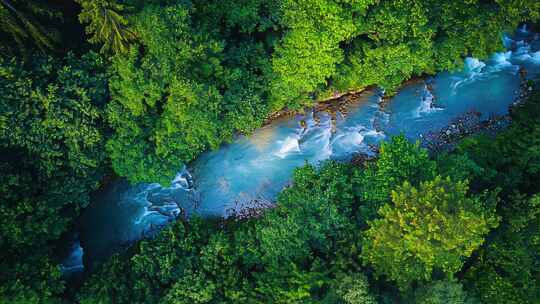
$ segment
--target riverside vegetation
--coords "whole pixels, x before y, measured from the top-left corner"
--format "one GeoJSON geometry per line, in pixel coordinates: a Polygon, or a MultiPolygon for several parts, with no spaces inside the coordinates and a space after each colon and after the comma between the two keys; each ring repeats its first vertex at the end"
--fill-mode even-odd
{"type": "Polygon", "coordinates": [[[168,183],[182,164],[190,162],[202,152],[231,140],[234,134],[252,132],[277,110],[298,110],[336,93],[378,85],[391,93],[408,78],[461,67],[465,55],[482,58],[503,48],[501,34],[525,22],[536,22],[540,16],[540,2],[534,0],[450,1],[305,0],[291,1],[78,0],[61,5],[39,0],[0,0],[0,218],[0,303],[491,303],[540,303],[540,175],[540,99],[537,84],[529,97],[512,111],[512,125],[495,136],[477,135],[465,139],[451,152],[434,155],[399,136],[382,145],[378,159],[358,165],[331,162],[297,169],[292,184],[278,196],[277,205],[258,218],[221,220],[192,218],[175,222],[152,239],[140,241],[127,251],[114,256],[83,278],[83,283],[68,285],[62,276],[57,255],[62,239],[90,200],[90,196],[111,174],[125,177],[130,181],[168,183]]]}

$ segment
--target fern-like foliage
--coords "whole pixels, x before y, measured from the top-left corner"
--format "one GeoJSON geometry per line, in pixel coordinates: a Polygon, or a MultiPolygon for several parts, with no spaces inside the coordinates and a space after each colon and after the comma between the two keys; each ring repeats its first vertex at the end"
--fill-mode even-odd
{"type": "Polygon", "coordinates": [[[87,23],[86,29],[86,33],[90,35],[89,42],[96,44],[102,44],[101,53],[126,53],[129,48],[130,42],[134,40],[136,36],[135,32],[129,27],[128,21],[122,14],[125,10],[125,6],[112,0],[75,0],[81,5],[82,10],[79,16],[80,23],[87,23]]]}
{"type": "Polygon", "coordinates": [[[61,13],[46,5],[39,1],[31,0],[0,0],[0,32],[8,38],[8,42],[3,49],[9,51],[17,50],[22,51],[27,50],[29,46],[35,46],[42,50],[54,50],[58,47],[60,36],[57,30],[46,25],[48,20],[53,19],[61,19],[61,13]],[[14,44],[9,45],[10,42],[14,42],[14,44]]]}

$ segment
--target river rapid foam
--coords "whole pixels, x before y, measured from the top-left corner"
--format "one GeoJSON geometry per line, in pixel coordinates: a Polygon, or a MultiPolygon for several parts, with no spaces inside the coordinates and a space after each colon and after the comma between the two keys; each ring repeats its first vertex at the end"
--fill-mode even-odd
{"type": "Polygon", "coordinates": [[[414,82],[405,86],[388,102],[381,103],[382,90],[362,93],[357,101],[348,106],[346,115],[337,113],[334,120],[329,113],[310,111],[292,118],[278,120],[256,131],[251,136],[243,136],[215,151],[206,152],[190,165],[181,169],[168,188],[155,184],[130,185],[124,181],[115,182],[101,193],[96,194],[94,202],[82,216],[80,228],[80,245],[74,246],[72,254],[64,261],[64,270],[82,271],[82,253],[88,264],[103,259],[118,249],[139,239],[153,234],[179,216],[189,216],[193,214],[209,217],[226,217],[250,206],[251,202],[273,202],[280,191],[289,183],[293,170],[307,163],[315,165],[327,159],[348,160],[357,152],[374,154],[373,147],[390,136],[403,133],[410,139],[417,139],[427,132],[440,130],[457,117],[471,111],[479,111],[484,119],[497,115],[504,115],[519,93],[521,77],[532,78],[540,75],[540,36],[521,27],[513,37],[504,36],[505,51],[494,55],[484,62],[475,58],[466,58],[463,70],[454,73],[444,72],[430,78],[414,82]],[[527,70],[526,75],[520,75],[520,69],[527,70]]]}

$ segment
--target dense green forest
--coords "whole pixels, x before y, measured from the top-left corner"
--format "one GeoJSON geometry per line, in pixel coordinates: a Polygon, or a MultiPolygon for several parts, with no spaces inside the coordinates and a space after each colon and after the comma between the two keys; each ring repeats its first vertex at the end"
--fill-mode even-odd
{"type": "Polygon", "coordinates": [[[115,256],[87,276],[81,286],[68,285],[61,275],[57,253],[61,240],[90,201],[90,195],[106,181],[119,175],[131,181],[169,183],[177,170],[203,152],[230,141],[235,134],[252,132],[279,110],[298,110],[339,93],[378,85],[392,94],[405,79],[460,68],[466,55],[481,58],[503,48],[501,34],[525,22],[537,22],[540,17],[539,0],[392,0],[198,0],[76,0],[72,1],[0,0],[0,303],[506,303],[540,303],[540,156],[540,95],[536,93],[514,111],[511,127],[496,136],[475,136],[463,140],[453,152],[434,155],[399,136],[382,145],[379,159],[362,164],[325,163],[319,168],[307,166],[296,171],[292,186],[281,192],[276,206],[259,218],[226,221],[191,218],[189,222],[178,221],[151,240],[143,240],[124,253],[115,256]]]}
{"type": "Polygon", "coordinates": [[[309,165],[296,170],[293,184],[279,195],[277,206],[260,217],[242,220],[214,221],[192,218],[189,222],[178,221],[153,239],[142,241],[128,252],[114,256],[87,280],[77,298],[82,303],[402,303],[540,303],[540,214],[540,93],[535,93],[528,101],[514,110],[512,126],[496,136],[478,135],[464,139],[454,151],[430,157],[426,150],[400,136],[383,144],[378,159],[358,164],[327,162],[317,169],[309,165]]]}

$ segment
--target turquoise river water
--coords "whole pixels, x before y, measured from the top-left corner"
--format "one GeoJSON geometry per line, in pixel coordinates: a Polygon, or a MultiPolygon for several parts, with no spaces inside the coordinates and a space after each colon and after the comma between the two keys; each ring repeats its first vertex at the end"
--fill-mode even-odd
{"type": "Polygon", "coordinates": [[[251,136],[243,136],[215,151],[206,152],[186,168],[180,168],[170,187],[163,187],[158,184],[130,185],[124,181],[114,182],[94,197],[92,205],[82,215],[78,227],[78,236],[63,264],[65,273],[84,271],[83,260],[87,267],[97,260],[101,260],[125,245],[154,233],[177,217],[182,210],[188,215],[197,213],[202,216],[226,216],[250,206],[255,202],[271,202],[289,182],[294,169],[306,163],[316,164],[327,159],[347,160],[356,152],[374,153],[371,147],[395,134],[402,133],[412,139],[417,139],[429,132],[433,132],[445,127],[454,119],[470,111],[479,111],[485,120],[491,116],[505,114],[519,93],[520,81],[519,68],[523,67],[531,78],[540,75],[540,35],[529,32],[524,26],[511,38],[505,37],[504,41],[507,51],[495,54],[485,61],[467,57],[463,71],[453,73],[445,72],[424,80],[414,82],[403,87],[383,108],[380,103],[382,92],[374,91],[362,93],[358,101],[348,106],[346,115],[338,114],[334,124],[328,114],[308,112],[304,115],[276,121],[256,131],[251,136]]]}

